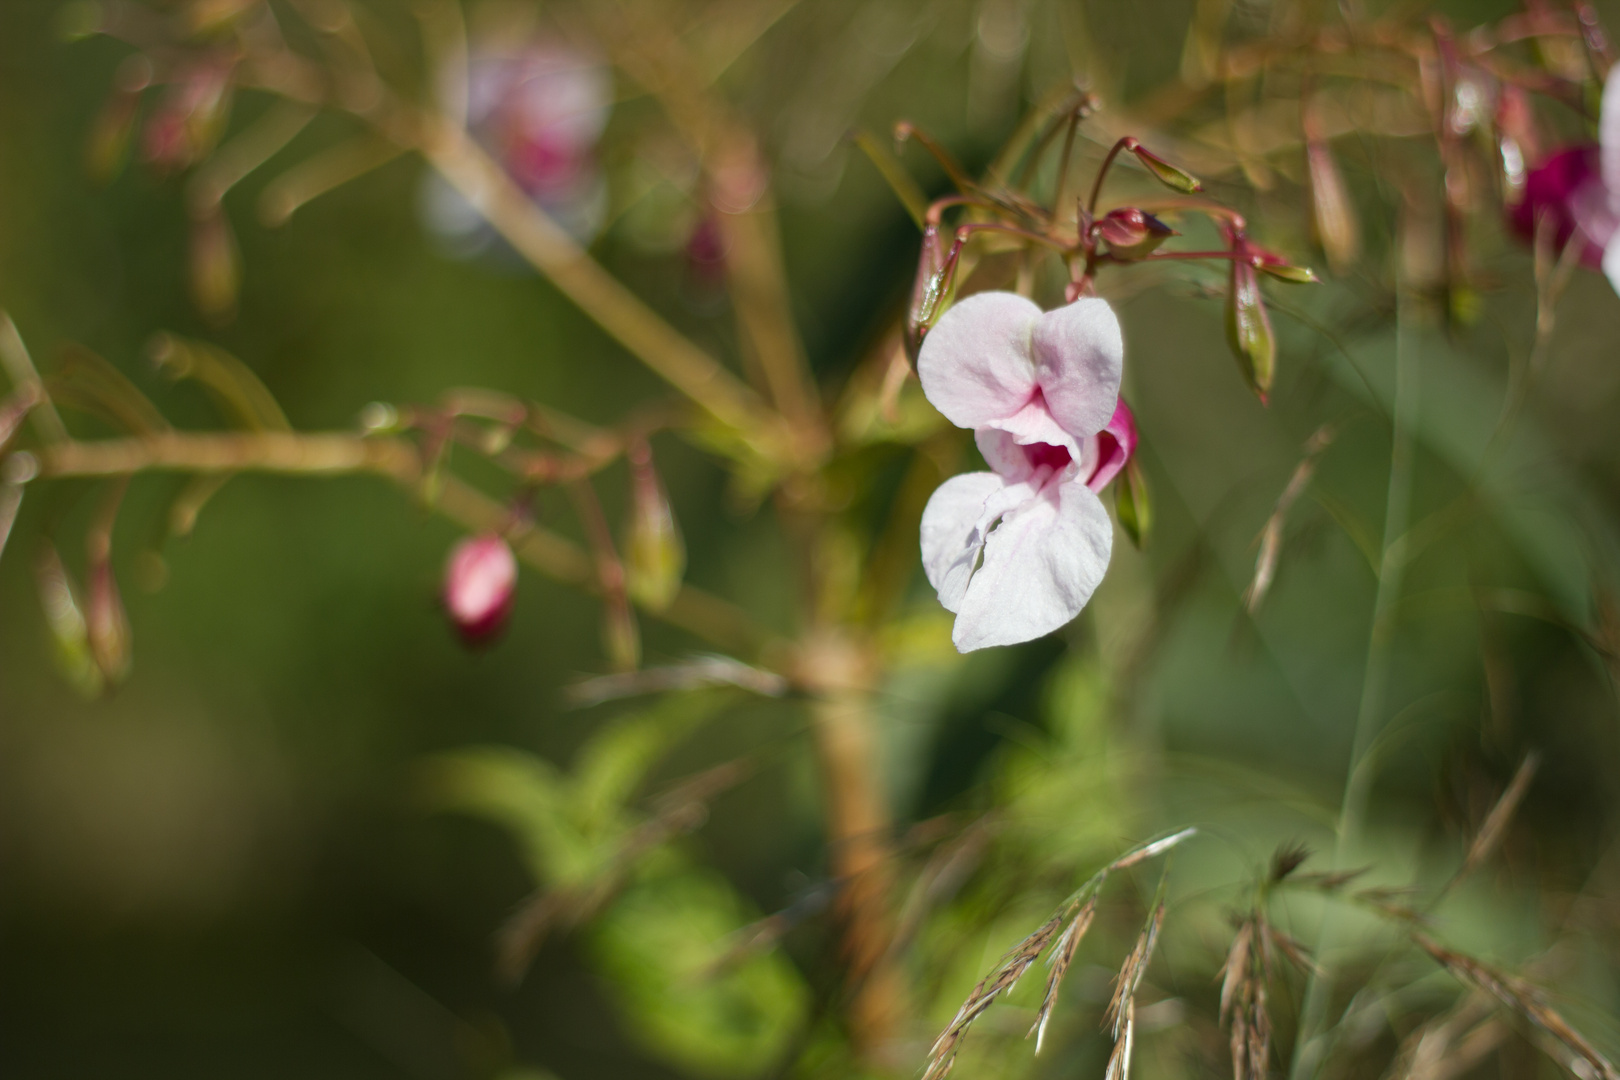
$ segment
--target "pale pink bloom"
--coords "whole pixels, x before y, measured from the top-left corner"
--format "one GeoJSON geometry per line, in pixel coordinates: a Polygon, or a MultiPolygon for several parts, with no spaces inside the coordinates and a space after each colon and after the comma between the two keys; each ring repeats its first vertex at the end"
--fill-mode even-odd
{"type": "Polygon", "coordinates": [[[442,599],[447,613],[456,629],[468,644],[478,644],[490,640],[503,628],[513,603],[518,570],[513,552],[505,540],[493,533],[463,539],[453,548],[446,565],[442,599]]]}
{"type": "Polygon", "coordinates": [[[946,481],[932,496],[922,517],[921,543],[924,568],[943,605],[957,615],[952,639],[961,652],[1031,640],[1065,625],[1084,607],[1104,575],[1111,555],[1112,523],[1096,492],[1122,469],[1136,443],[1135,421],[1118,397],[1123,355],[1121,326],[1105,300],[1087,297],[1045,314],[1032,301],[1011,293],[993,292],[973,295],[952,307],[926,335],[919,354],[918,373],[926,396],[953,424],[974,429],[977,445],[993,471],[963,474],[946,481]]]}

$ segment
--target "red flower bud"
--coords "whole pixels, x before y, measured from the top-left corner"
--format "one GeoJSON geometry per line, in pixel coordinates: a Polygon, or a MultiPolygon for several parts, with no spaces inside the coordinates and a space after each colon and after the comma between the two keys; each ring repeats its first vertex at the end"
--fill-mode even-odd
{"type": "Polygon", "coordinates": [[[442,599],[447,613],[463,641],[472,646],[487,643],[501,632],[510,613],[515,593],[517,565],[513,552],[505,540],[493,533],[463,539],[453,548],[446,565],[442,599]]]}
{"type": "Polygon", "coordinates": [[[1109,212],[1096,222],[1095,228],[1098,235],[1108,243],[1112,256],[1122,259],[1139,259],[1152,252],[1176,232],[1158,218],[1137,208],[1120,208],[1109,212]]]}

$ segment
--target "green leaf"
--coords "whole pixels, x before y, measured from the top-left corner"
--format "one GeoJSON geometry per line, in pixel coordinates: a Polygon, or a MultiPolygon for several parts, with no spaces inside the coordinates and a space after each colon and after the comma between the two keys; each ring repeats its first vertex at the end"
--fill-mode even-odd
{"type": "Polygon", "coordinates": [[[800,975],[780,952],[760,952],[732,964],[720,965],[736,933],[755,919],[725,880],[706,871],[690,870],[641,881],[619,898],[596,926],[591,941],[593,958],[610,979],[632,1035],[647,1049],[693,1075],[719,1078],[752,1077],[777,1064],[805,1021],[808,993],[800,975]]]}

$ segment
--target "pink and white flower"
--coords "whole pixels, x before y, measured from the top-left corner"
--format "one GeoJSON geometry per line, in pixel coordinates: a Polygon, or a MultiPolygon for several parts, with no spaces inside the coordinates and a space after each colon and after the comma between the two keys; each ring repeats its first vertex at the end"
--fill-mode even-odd
{"type": "Polygon", "coordinates": [[[1086,297],[1045,314],[1032,301],[1012,293],[990,292],[971,296],[948,310],[922,341],[917,370],[927,399],[953,424],[974,430],[977,445],[993,471],[962,474],[945,482],[931,497],[921,521],[923,567],[942,604],[957,615],[952,638],[960,652],[1027,641],[1062,627],[1081,611],[1100,582],[1110,561],[1113,526],[1097,492],[1124,467],[1137,442],[1133,416],[1118,396],[1124,345],[1118,319],[1104,300],[1086,297]]]}
{"type": "Polygon", "coordinates": [[[1620,230],[1620,64],[1609,71],[1602,102],[1598,144],[1579,144],[1561,149],[1527,173],[1522,199],[1511,209],[1510,220],[1516,230],[1527,239],[1533,239],[1539,222],[1550,229],[1553,242],[1559,249],[1574,238],[1584,244],[1579,256],[1587,266],[1602,269],[1616,290],[1620,293],[1620,243],[1615,242],[1620,230]]]}
{"type": "MultiPolygon", "coordinates": [[[[541,38],[510,40],[498,37],[473,41],[464,70],[446,69],[438,94],[448,112],[464,108],[467,131],[503,164],[517,185],[579,242],[589,243],[601,228],[607,209],[607,188],[594,152],[608,119],[614,95],[610,73],[598,60],[558,41],[541,38]]],[[[467,258],[495,247],[495,234],[478,211],[440,176],[431,172],[424,183],[422,209],[425,222],[453,254],[467,258]]]]}

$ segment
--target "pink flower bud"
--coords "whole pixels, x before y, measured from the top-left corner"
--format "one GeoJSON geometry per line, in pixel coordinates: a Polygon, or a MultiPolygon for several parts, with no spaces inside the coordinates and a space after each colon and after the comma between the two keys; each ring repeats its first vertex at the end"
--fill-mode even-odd
{"type": "Polygon", "coordinates": [[[510,613],[515,593],[517,566],[512,550],[505,540],[493,533],[463,539],[453,548],[446,565],[442,599],[446,610],[456,630],[468,645],[486,644],[501,632],[510,613]]]}

